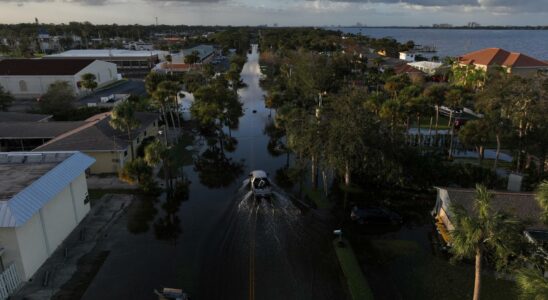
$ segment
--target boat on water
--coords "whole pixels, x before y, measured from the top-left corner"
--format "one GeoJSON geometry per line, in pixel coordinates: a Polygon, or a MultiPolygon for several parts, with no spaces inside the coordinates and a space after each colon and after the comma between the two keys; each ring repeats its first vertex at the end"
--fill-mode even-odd
{"type": "Polygon", "coordinates": [[[436,47],[435,46],[425,45],[415,45],[413,49],[415,52],[430,53],[436,53],[437,51],[436,47]]]}

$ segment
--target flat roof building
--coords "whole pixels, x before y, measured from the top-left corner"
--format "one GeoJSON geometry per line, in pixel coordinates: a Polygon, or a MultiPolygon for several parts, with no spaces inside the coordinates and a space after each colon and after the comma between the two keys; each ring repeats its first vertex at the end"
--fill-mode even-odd
{"type": "Polygon", "coordinates": [[[0,290],[10,293],[14,292],[13,286],[18,287],[20,282],[30,280],[38,269],[46,260],[62,243],[72,231],[85,217],[90,209],[87,185],[85,172],[96,160],[79,152],[43,152],[29,153],[25,152],[7,153],[0,152],[0,246],[3,250],[0,255],[4,269],[0,271],[4,277],[9,276],[11,283],[0,281],[0,290]]]}
{"type": "Polygon", "coordinates": [[[47,56],[46,59],[94,59],[108,62],[116,64],[120,73],[124,76],[135,76],[146,75],[160,60],[165,55],[165,51],[140,51],[121,49],[83,49],[81,50],[71,50],[60,53],[47,56]]]}

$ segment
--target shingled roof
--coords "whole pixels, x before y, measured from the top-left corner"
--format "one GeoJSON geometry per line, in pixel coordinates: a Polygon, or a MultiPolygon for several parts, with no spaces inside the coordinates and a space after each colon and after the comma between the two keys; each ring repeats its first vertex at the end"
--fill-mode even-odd
{"type": "MultiPolygon", "coordinates": [[[[103,118],[96,118],[92,121],[87,122],[87,124],[59,136],[45,144],[34,150],[36,151],[119,151],[127,149],[129,143],[129,139],[127,133],[112,128],[109,123],[110,119],[110,115],[101,115],[103,118]]],[[[134,116],[139,120],[140,126],[132,131],[132,138],[134,138],[159,118],[157,113],[138,112],[134,116]]]]}
{"type": "Polygon", "coordinates": [[[0,123],[3,122],[45,122],[52,118],[52,115],[38,114],[23,113],[17,112],[0,112],[0,123]]]}
{"type": "Polygon", "coordinates": [[[520,67],[524,68],[529,67],[548,67],[548,63],[539,60],[521,53],[508,51],[500,48],[488,48],[462,55],[459,59],[459,63],[467,65],[483,65],[490,66],[495,65],[509,67],[520,67]]]}
{"type": "Polygon", "coordinates": [[[8,59],[0,61],[0,76],[12,75],[15,76],[36,76],[55,75],[59,76],[74,75],[95,61],[94,59],[65,59],[61,60],[39,59],[8,59]]]}
{"type": "Polygon", "coordinates": [[[0,139],[29,139],[33,138],[38,139],[51,139],[56,137],[71,130],[73,130],[87,123],[85,122],[75,121],[77,122],[4,122],[0,122],[0,139]]]}
{"type": "MultiPolygon", "coordinates": [[[[546,230],[548,227],[540,221],[541,209],[536,200],[534,193],[499,191],[491,191],[494,195],[494,196],[491,202],[492,209],[512,215],[527,223],[527,229],[539,229],[546,230]]],[[[474,211],[475,197],[476,193],[475,189],[452,188],[443,187],[439,188],[447,191],[451,204],[462,206],[465,210],[470,212],[474,211]]]]}

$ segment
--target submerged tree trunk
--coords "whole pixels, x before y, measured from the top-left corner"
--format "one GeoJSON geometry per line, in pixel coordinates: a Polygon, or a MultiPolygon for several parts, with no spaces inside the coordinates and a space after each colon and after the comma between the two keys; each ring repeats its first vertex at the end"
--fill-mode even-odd
{"type": "Polygon", "coordinates": [[[127,130],[128,136],[128,140],[130,147],[131,154],[131,158],[132,162],[134,159],[134,155],[135,157],[134,152],[133,141],[131,135],[131,130],[129,127],[127,130]]]}
{"type": "Polygon", "coordinates": [[[440,106],[436,105],[436,109],[435,124],[435,142],[437,145],[438,141],[438,135],[439,119],[439,107],[440,106]]]}
{"type": "Polygon", "coordinates": [[[500,153],[501,143],[500,134],[497,133],[496,136],[496,141],[497,145],[495,158],[493,166],[493,170],[496,170],[499,158],[500,153]]]}
{"type": "Polygon", "coordinates": [[[346,162],[345,167],[345,173],[344,177],[345,181],[345,186],[348,187],[350,186],[351,181],[351,177],[349,164],[350,163],[346,162]]]}
{"type": "Polygon", "coordinates": [[[322,169],[322,173],[323,185],[324,193],[327,198],[328,195],[328,189],[327,176],[326,171],[322,169]]]}
{"type": "Polygon", "coordinates": [[[476,249],[475,264],[475,276],[474,289],[473,300],[478,300],[480,299],[481,287],[481,278],[482,258],[482,252],[480,248],[476,249]]]}
{"type": "Polygon", "coordinates": [[[311,177],[312,189],[317,189],[318,185],[318,172],[317,159],[316,155],[313,155],[311,158],[311,177]]]}

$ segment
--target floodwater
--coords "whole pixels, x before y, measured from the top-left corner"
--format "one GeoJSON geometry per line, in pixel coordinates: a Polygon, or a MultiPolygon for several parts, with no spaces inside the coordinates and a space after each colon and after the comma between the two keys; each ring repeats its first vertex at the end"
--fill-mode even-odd
{"type": "Polygon", "coordinates": [[[256,201],[242,183],[248,173],[255,169],[262,169],[272,175],[286,164],[286,156],[274,157],[267,152],[269,137],[263,132],[275,113],[264,106],[263,90],[259,86],[260,71],[256,45],[242,71],[242,78],[247,86],[239,91],[240,99],[244,106],[244,115],[240,120],[239,129],[229,133],[237,140],[236,149],[231,152],[212,146],[201,145],[201,152],[197,154],[200,168],[193,166],[184,167],[185,174],[191,182],[188,200],[154,205],[157,211],[141,234],[130,233],[126,227],[128,216],[121,218],[108,234],[102,245],[111,249],[110,254],[84,295],[83,299],[157,299],[152,290],[165,287],[180,288],[190,293],[196,299],[346,299],[339,275],[339,270],[331,243],[332,226],[315,218],[313,211],[301,212],[280,189],[276,189],[271,200],[256,201]]]}

